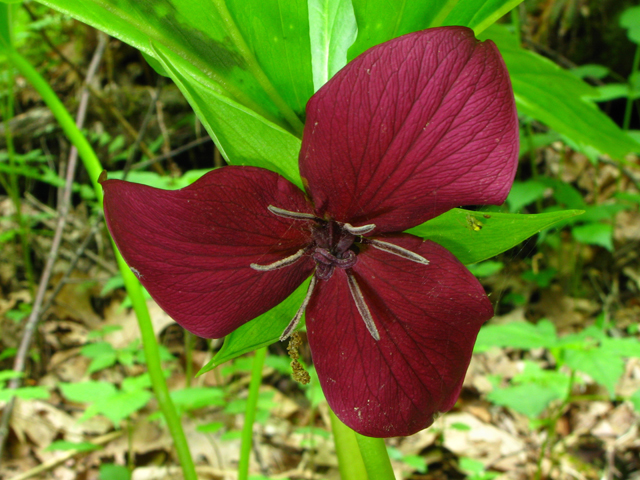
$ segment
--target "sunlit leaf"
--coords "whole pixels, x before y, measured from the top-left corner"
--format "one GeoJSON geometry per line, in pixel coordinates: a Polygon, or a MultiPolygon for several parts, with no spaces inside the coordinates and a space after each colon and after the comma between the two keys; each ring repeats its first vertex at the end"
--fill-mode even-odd
{"type": "Polygon", "coordinates": [[[223,346],[209,363],[202,367],[198,375],[202,374],[231,359],[243,354],[271,344],[277,341],[301,305],[308,288],[309,280],[307,280],[286,299],[281,303],[269,311],[245,324],[226,337],[223,346]]]}
{"type": "Polygon", "coordinates": [[[444,214],[409,230],[407,232],[436,242],[448,249],[464,264],[476,263],[492,257],[517,245],[531,236],[565,219],[579,215],[581,211],[571,210],[533,215],[476,212],[460,209],[452,209],[444,214]]]}
{"type": "Polygon", "coordinates": [[[167,49],[158,45],[155,52],[161,64],[184,94],[225,158],[229,163],[237,165],[250,165],[266,168],[279,173],[297,185],[302,186],[298,168],[298,155],[300,148],[300,140],[282,128],[228,97],[209,80],[205,85],[183,76],[185,69],[180,67],[184,62],[167,49]]]}
{"type": "Polygon", "coordinates": [[[357,33],[357,27],[351,0],[309,0],[309,23],[314,90],[316,91],[347,63],[347,51],[354,41],[357,33]]]}

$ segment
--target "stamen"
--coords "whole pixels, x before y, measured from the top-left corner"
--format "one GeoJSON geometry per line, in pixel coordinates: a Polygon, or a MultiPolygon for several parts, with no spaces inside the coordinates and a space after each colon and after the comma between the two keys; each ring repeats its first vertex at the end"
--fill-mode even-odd
{"type": "Polygon", "coordinates": [[[348,223],[344,223],[343,227],[346,231],[354,235],[362,235],[366,234],[370,232],[376,228],[376,224],[370,224],[358,227],[355,227],[348,223]]]}
{"type": "Polygon", "coordinates": [[[280,337],[280,341],[286,340],[294,331],[300,321],[303,314],[304,313],[312,295],[315,286],[317,281],[315,274],[311,279],[306,296],[305,297],[302,304],[293,318],[280,337]]]}
{"type": "Polygon", "coordinates": [[[305,248],[299,250],[294,254],[290,256],[267,265],[261,265],[253,263],[249,265],[252,269],[263,272],[270,271],[289,266],[295,263],[305,254],[306,250],[305,248]]]}
{"type": "Polygon", "coordinates": [[[300,220],[316,220],[317,218],[315,215],[301,212],[294,212],[286,210],[270,205],[269,204],[268,210],[272,213],[278,216],[300,220]]]}
{"type": "Polygon", "coordinates": [[[430,263],[429,261],[420,255],[397,245],[389,243],[374,239],[364,239],[363,243],[368,244],[372,246],[377,249],[399,256],[408,260],[427,265],[430,263]]]}
{"type": "Polygon", "coordinates": [[[357,308],[362,317],[369,332],[372,336],[374,340],[379,341],[380,337],[373,319],[357,282],[353,274],[347,272],[348,284],[357,308]]]}

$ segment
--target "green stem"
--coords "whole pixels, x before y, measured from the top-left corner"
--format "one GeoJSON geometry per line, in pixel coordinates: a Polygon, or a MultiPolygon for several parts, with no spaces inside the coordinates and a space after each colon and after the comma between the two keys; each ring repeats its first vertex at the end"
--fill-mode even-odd
{"type": "Polygon", "coordinates": [[[211,0],[221,18],[225,24],[225,28],[232,41],[245,61],[248,69],[274,104],[278,108],[297,136],[301,137],[304,126],[296,114],[282,98],[260,66],[252,51],[249,48],[228,9],[224,0],[211,0]]]}
{"type": "MultiPolygon", "coordinates": [[[[623,123],[623,130],[628,130],[630,125],[633,104],[634,104],[634,82],[629,81],[629,93],[627,99],[624,118],[623,123]]],[[[636,48],[635,55],[633,60],[632,69],[629,79],[638,71],[640,64],[640,43],[636,48]]]]}
{"type": "Polygon", "coordinates": [[[367,471],[360,452],[355,432],[341,422],[332,410],[329,410],[332,429],[340,474],[341,480],[368,480],[367,471]]]}
{"type": "Polygon", "coordinates": [[[17,173],[18,169],[16,164],[14,143],[10,125],[14,110],[13,99],[13,79],[11,75],[7,84],[8,89],[6,101],[4,105],[3,117],[5,125],[5,137],[7,148],[7,154],[10,168],[9,179],[10,188],[6,190],[10,197],[16,211],[15,218],[18,225],[25,274],[32,298],[35,298],[35,285],[31,255],[30,240],[31,234],[29,221],[26,222],[22,212],[17,173]]]}
{"type": "Polygon", "coordinates": [[[253,439],[253,427],[255,420],[260,387],[262,380],[262,372],[268,348],[264,347],[255,351],[252,370],[244,422],[242,433],[240,456],[238,467],[238,480],[247,480],[249,471],[249,463],[253,439]]]}
{"type": "Polygon", "coordinates": [[[517,6],[511,10],[511,21],[517,41],[517,45],[521,45],[521,24],[520,20],[519,7],[517,6]]]}
{"type": "Polygon", "coordinates": [[[368,437],[355,433],[356,437],[364,464],[370,479],[381,480],[395,480],[395,478],[391,465],[384,439],[368,437]]]}
{"type": "MultiPolygon", "coordinates": [[[[139,323],[149,374],[158,403],[163,414],[174,442],[185,480],[198,480],[179,417],[171,399],[162,370],[159,351],[153,327],[140,284],[114,245],[117,262],[139,323]]],[[[13,49],[9,48],[5,52],[8,58],[37,91],[50,109],[66,135],[76,148],[93,184],[96,195],[102,205],[103,193],[97,181],[103,168],[91,146],[77,127],[74,121],[46,81],[29,62],[13,49]]]]}
{"type": "Polygon", "coordinates": [[[172,437],[178,458],[181,464],[185,480],[197,480],[195,469],[186,438],[179,417],[172,400],[163,374],[159,349],[152,323],[140,283],[129,268],[114,243],[114,249],[119,268],[124,280],[125,286],[131,300],[138,322],[141,334],[147,367],[156,397],[172,437]]]}

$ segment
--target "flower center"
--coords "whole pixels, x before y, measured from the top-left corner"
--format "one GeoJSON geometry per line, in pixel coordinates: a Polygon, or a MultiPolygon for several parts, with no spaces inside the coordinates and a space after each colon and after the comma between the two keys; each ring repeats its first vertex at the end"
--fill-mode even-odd
{"type": "Polygon", "coordinates": [[[402,257],[408,260],[426,265],[430,264],[424,257],[399,246],[379,240],[362,236],[376,229],[376,225],[372,224],[356,227],[349,224],[319,218],[312,214],[288,211],[274,206],[268,205],[269,211],[278,216],[303,221],[311,221],[312,242],[292,255],[267,265],[249,264],[252,269],[260,271],[269,271],[289,266],[295,263],[306,254],[310,254],[316,264],[316,269],[303,302],[293,319],[281,335],[280,340],[284,341],[293,333],[309,303],[318,279],[327,280],[331,278],[336,267],[346,271],[348,286],[357,308],[364,321],[369,332],[376,341],[380,339],[378,331],[352,269],[356,265],[359,248],[358,244],[365,244],[388,253],[402,257]]]}
{"type": "Polygon", "coordinates": [[[354,244],[357,237],[335,221],[325,221],[319,220],[316,224],[312,226],[312,235],[314,242],[312,257],[316,263],[316,274],[320,280],[328,280],[333,274],[336,267],[344,269],[348,269],[354,266],[357,262],[358,247],[354,244]]]}

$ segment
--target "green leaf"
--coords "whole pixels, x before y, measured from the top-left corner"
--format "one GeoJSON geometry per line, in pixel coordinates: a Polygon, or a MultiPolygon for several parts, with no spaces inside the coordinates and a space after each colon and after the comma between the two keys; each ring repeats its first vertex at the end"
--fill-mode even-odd
{"type": "MultiPolygon", "coordinates": [[[[290,322],[302,303],[308,289],[310,278],[302,284],[285,300],[269,311],[245,324],[226,337],[223,346],[209,363],[201,368],[197,375],[207,372],[219,365],[238,356],[269,345],[278,341],[281,334],[290,322]]],[[[302,327],[303,321],[298,328],[302,327]]]]}
{"type": "Polygon", "coordinates": [[[407,0],[397,1],[375,0],[353,0],[353,4],[358,27],[358,35],[355,43],[349,50],[348,58],[351,60],[371,47],[402,35],[428,28],[446,25],[458,25],[470,27],[477,34],[521,2],[523,0],[407,0]]]}
{"type": "Polygon", "coordinates": [[[457,0],[410,0],[394,1],[372,0],[353,0],[353,6],[357,22],[358,32],[356,40],[348,52],[348,59],[351,60],[373,46],[402,35],[424,29],[430,26],[439,26],[457,2],[457,0]]]}
{"type": "Polygon", "coordinates": [[[222,422],[212,422],[207,424],[199,425],[195,428],[198,432],[207,433],[215,433],[220,430],[224,427],[224,423],[222,422]]]}
{"type": "Polygon", "coordinates": [[[475,34],[478,35],[488,27],[514,8],[518,6],[524,0],[460,0],[446,18],[442,25],[463,25],[473,29],[475,34]]]}
{"type": "Polygon", "coordinates": [[[504,262],[493,261],[489,260],[476,264],[468,265],[468,269],[470,270],[473,275],[479,278],[487,277],[495,274],[499,272],[504,266],[504,262]]]}
{"type": "Polygon", "coordinates": [[[495,404],[506,406],[531,418],[536,418],[545,410],[552,401],[563,399],[569,394],[570,379],[566,374],[553,370],[543,370],[535,363],[527,361],[523,372],[512,379],[514,385],[504,388],[499,388],[489,393],[486,397],[495,404]]]}
{"type": "Polygon", "coordinates": [[[541,182],[534,180],[530,180],[523,182],[515,181],[506,201],[511,212],[519,212],[524,207],[542,198],[547,187],[541,182]]]}
{"type": "Polygon", "coordinates": [[[98,399],[111,397],[117,393],[116,387],[112,384],[107,382],[87,381],[88,382],[70,383],[60,383],[59,387],[64,397],[71,401],[81,403],[91,403],[97,401],[98,399]]]}
{"type": "Polygon", "coordinates": [[[0,401],[8,401],[14,396],[24,400],[39,399],[48,399],[50,395],[48,389],[44,387],[40,386],[28,386],[26,387],[22,387],[15,389],[4,389],[0,390],[0,401]]]}
{"type": "Polygon", "coordinates": [[[596,382],[606,387],[610,394],[611,398],[615,398],[615,387],[624,372],[624,363],[620,354],[616,352],[595,347],[589,349],[581,350],[567,349],[565,352],[565,361],[568,366],[576,370],[587,374],[596,382]]]}
{"type": "Polygon", "coordinates": [[[189,387],[178,390],[171,391],[171,398],[176,406],[183,411],[193,410],[209,406],[221,406],[225,405],[224,391],[220,388],[202,387],[189,387]]]}
{"type": "Polygon", "coordinates": [[[554,347],[558,342],[555,326],[548,320],[545,319],[536,324],[524,322],[514,322],[502,325],[487,325],[481,328],[474,349],[477,353],[486,351],[493,347],[509,347],[527,350],[540,347],[549,348],[554,347]]]}
{"type": "Polygon", "coordinates": [[[589,224],[573,227],[571,231],[575,239],[580,242],[603,247],[612,253],[613,249],[613,226],[609,224],[599,223],[589,223],[589,224]]]}
{"type": "Polygon", "coordinates": [[[99,399],[86,409],[80,420],[85,420],[99,414],[101,414],[107,418],[117,427],[121,421],[128,417],[133,413],[145,406],[153,396],[148,390],[135,390],[128,392],[120,392],[109,397],[99,399]]]}
{"type": "Polygon", "coordinates": [[[99,480],[131,480],[131,472],[127,467],[119,465],[111,464],[101,464],[99,470],[99,480]]]}
{"type": "Polygon", "coordinates": [[[497,405],[505,406],[525,415],[530,418],[536,418],[543,412],[552,401],[562,398],[554,389],[533,384],[522,384],[494,390],[487,395],[488,400],[497,405]]]}
{"type": "MultiPolygon", "coordinates": [[[[286,129],[299,135],[302,130],[302,124],[298,116],[303,114],[305,103],[312,93],[312,85],[306,0],[293,0],[285,2],[266,2],[256,0],[44,0],[45,4],[106,32],[157,59],[156,50],[162,48],[184,60],[182,74],[193,86],[214,83],[223,87],[225,94],[240,104],[286,129]]],[[[245,132],[237,131],[240,137],[245,132]]]]}
{"type": "Polygon", "coordinates": [[[435,242],[445,247],[457,257],[463,264],[472,264],[488,259],[517,245],[531,236],[561,221],[581,214],[580,210],[570,210],[530,215],[497,213],[493,212],[485,214],[461,209],[453,209],[423,224],[408,230],[407,232],[435,242]]]}
{"type": "Polygon", "coordinates": [[[296,185],[302,187],[298,166],[298,156],[301,143],[298,138],[220,92],[220,87],[209,80],[204,83],[200,83],[186,77],[182,74],[184,61],[162,46],[154,45],[154,51],[159,61],[186,97],[224,157],[229,163],[237,165],[248,165],[266,168],[279,173],[296,185]]]}
{"type": "Polygon", "coordinates": [[[570,70],[571,73],[581,79],[587,78],[588,77],[598,79],[602,79],[609,75],[610,70],[605,66],[597,64],[586,64],[574,68],[570,70]]]}
{"type": "Polygon", "coordinates": [[[640,44],[640,5],[635,7],[631,7],[624,11],[620,18],[620,26],[628,30],[627,34],[629,39],[636,44],[640,44]]]}
{"type": "Polygon", "coordinates": [[[552,62],[533,52],[522,49],[517,44],[515,38],[504,26],[494,25],[481,36],[493,39],[499,47],[510,74],[519,113],[528,115],[546,124],[551,128],[569,138],[580,148],[589,146],[618,159],[622,159],[630,152],[640,151],[640,146],[623,131],[589,99],[599,97],[595,89],[552,62]]]}
{"type": "Polygon", "coordinates": [[[310,37],[314,92],[321,87],[339,70],[347,64],[347,51],[355,40],[358,29],[351,0],[308,0],[310,37]]]}

